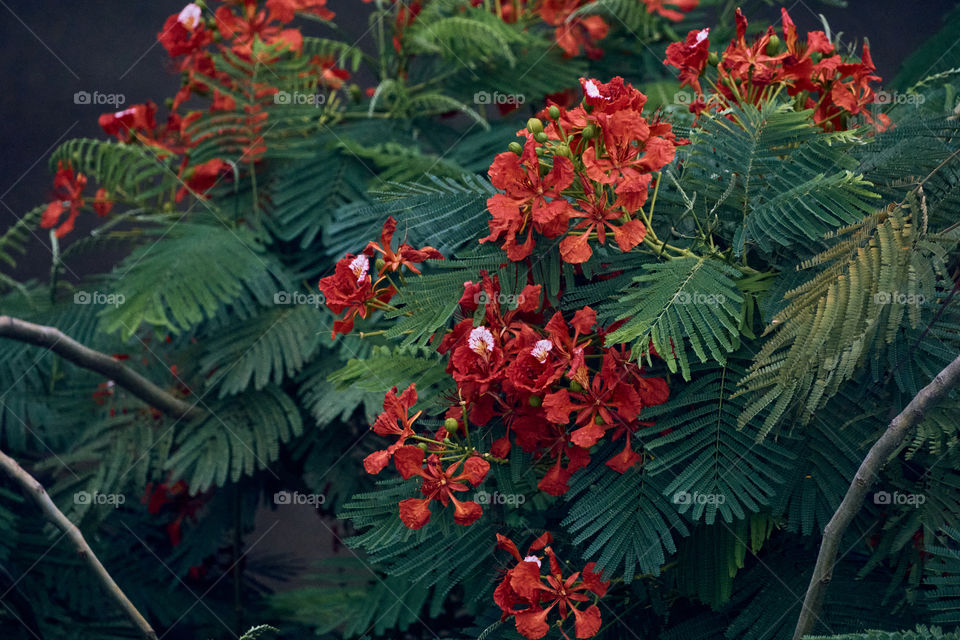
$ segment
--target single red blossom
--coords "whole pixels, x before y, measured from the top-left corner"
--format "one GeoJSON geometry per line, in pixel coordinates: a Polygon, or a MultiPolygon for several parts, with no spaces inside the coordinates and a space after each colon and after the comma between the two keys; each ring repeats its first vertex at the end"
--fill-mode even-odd
{"type": "Polygon", "coordinates": [[[346,312],[344,317],[334,322],[332,333],[333,339],[338,334],[346,334],[352,331],[355,315],[365,319],[373,301],[387,303],[396,291],[391,285],[381,289],[375,289],[369,271],[369,258],[365,255],[348,254],[336,263],[334,274],[321,279],[318,286],[325,296],[325,305],[336,314],[346,312]]]}
{"type": "Polygon", "coordinates": [[[164,47],[171,57],[190,56],[201,51],[213,41],[212,35],[203,22],[202,9],[196,4],[190,3],[178,14],[171,15],[166,21],[161,31],[157,36],[158,40],[164,47]]]}
{"type": "Polygon", "coordinates": [[[110,198],[106,189],[102,187],[97,190],[92,204],[95,211],[99,217],[106,217],[112,209],[114,205],[113,201],[110,198]]]}
{"type": "Polygon", "coordinates": [[[297,12],[309,14],[317,16],[325,20],[332,20],[336,15],[326,7],[326,0],[267,0],[266,5],[267,8],[275,19],[283,23],[291,22],[294,18],[297,12]]]}
{"type": "Polygon", "coordinates": [[[648,12],[652,14],[655,13],[671,21],[678,22],[684,19],[684,13],[690,12],[698,6],[700,0],[643,0],[648,12]]]}
{"type": "Polygon", "coordinates": [[[363,251],[366,255],[373,256],[377,253],[381,254],[384,264],[380,271],[380,275],[388,272],[398,272],[402,267],[406,267],[419,276],[420,272],[414,265],[430,259],[443,260],[444,258],[441,253],[429,245],[418,250],[405,243],[400,243],[396,252],[392,248],[393,237],[397,227],[397,220],[390,216],[382,228],[380,244],[371,240],[363,251]]]}
{"type": "Polygon", "coordinates": [[[467,483],[477,486],[482,483],[490,467],[489,463],[478,456],[472,456],[462,462],[456,462],[443,469],[439,458],[435,453],[427,459],[425,469],[424,464],[425,452],[418,447],[404,445],[394,452],[394,463],[404,480],[416,476],[422,477],[421,492],[426,497],[422,499],[410,498],[399,502],[400,517],[406,527],[413,529],[419,529],[426,525],[431,515],[429,506],[431,501],[438,500],[444,508],[453,502],[454,508],[454,522],[463,525],[470,525],[482,515],[482,507],[474,501],[459,501],[452,495],[456,492],[468,491],[467,483]],[[455,472],[462,466],[460,473],[455,472]]]}
{"type": "Polygon", "coordinates": [[[556,43],[563,49],[565,57],[573,57],[579,54],[582,48],[586,51],[588,57],[595,59],[602,55],[602,51],[595,46],[595,42],[604,38],[608,35],[609,28],[603,18],[597,15],[587,16],[574,15],[574,13],[584,2],[580,0],[544,0],[539,7],[540,16],[546,24],[556,27],[555,34],[556,43]]]}
{"type": "Polygon", "coordinates": [[[217,157],[199,165],[181,171],[181,178],[185,184],[178,191],[176,197],[177,202],[181,201],[189,192],[203,199],[207,191],[214,187],[232,166],[217,157]]]}
{"type": "Polygon", "coordinates": [[[593,108],[592,113],[614,113],[620,111],[634,111],[640,114],[648,98],[641,92],[635,89],[631,84],[624,81],[622,77],[617,76],[606,83],[601,83],[594,79],[580,78],[580,82],[586,104],[593,108]]]}
{"type": "Polygon", "coordinates": [[[252,55],[253,43],[257,38],[269,45],[281,44],[298,53],[302,49],[303,40],[301,32],[297,29],[284,29],[273,23],[276,18],[274,12],[259,9],[257,0],[243,0],[239,7],[241,14],[237,15],[227,6],[222,6],[217,9],[215,16],[219,33],[224,41],[232,42],[232,50],[237,54],[248,58],[252,55]]]}
{"type": "Polygon", "coordinates": [[[396,436],[397,440],[384,450],[373,452],[364,459],[363,464],[366,471],[371,474],[378,474],[387,464],[392,456],[399,447],[403,446],[407,438],[414,435],[413,424],[423,412],[419,411],[410,417],[409,412],[417,401],[417,394],[415,384],[411,384],[397,397],[397,388],[393,387],[385,396],[383,406],[384,411],[379,414],[371,428],[380,436],[396,436]]]}
{"type": "Polygon", "coordinates": [[[699,80],[700,76],[706,67],[709,56],[709,28],[689,31],[685,41],[671,43],[666,50],[666,57],[664,64],[680,69],[679,78],[681,86],[690,86],[695,89],[698,95],[703,94],[699,80]]]}
{"type": "Polygon", "coordinates": [[[573,165],[569,159],[561,156],[554,156],[552,169],[544,176],[540,176],[540,166],[533,135],[528,135],[521,156],[509,151],[497,155],[489,171],[491,183],[506,193],[493,195],[487,202],[492,218],[488,223],[491,233],[479,242],[495,241],[504,238],[503,247],[511,261],[519,261],[529,256],[533,249],[533,229],[549,238],[556,237],[566,230],[572,208],[561,192],[572,184],[574,177],[573,165]],[[520,242],[516,238],[526,230],[526,240],[520,242]]]}
{"type": "Polygon", "coordinates": [[[316,71],[321,86],[334,90],[338,90],[342,88],[343,84],[350,79],[351,75],[349,71],[338,66],[336,60],[331,56],[326,56],[314,55],[310,64],[316,71]]]}
{"type": "MultiPolygon", "coordinates": [[[[590,234],[596,234],[597,240],[601,245],[605,244],[607,231],[611,231],[621,251],[627,252],[642,242],[647,229],[641,220],[635,219],[620,220],[625,216],[622,212],[609,207],[606,202],[607,198],[606,192],[602,190],[600,198],[591,192],[586,193],[586,200],[578,200],[573,218],[583,218],[574,225],[571,231],[579,231],[579,233],[570,233],[560,243],[561,258],[567,263],[578,264],[589,260],[593,252],[589,244],[590,234]]],[[[644,200],[650,180],[649,173],[637,177],[637,182],[642,188],[644,200]]]]}
{"type": "Polygon", "coordinates": [[[108,135],[113,135],[122,141],[128,140],[133,132],[142,132],[148,134],[152,134],[156,128],[156,105],[151,101],[144,104],[139,104],[118,112],[102,114],[99,118],[98,123],[108,135]]]}
{"type": "Polygon", "coordinates": [[[87,180],[86,175],[75,173],[71,165],[60,162],[54,180],[54,192],[56,199],[47,206],[42,215],[40,227],[48,229],[60,225],[55,232],[56,237],[61,238],[74,229],[76,219],[84,203],[82,193],[86,186],[87,180]],[[61,218],[66,211],[70,211],[67,218],[61,222],[61,218]]]}

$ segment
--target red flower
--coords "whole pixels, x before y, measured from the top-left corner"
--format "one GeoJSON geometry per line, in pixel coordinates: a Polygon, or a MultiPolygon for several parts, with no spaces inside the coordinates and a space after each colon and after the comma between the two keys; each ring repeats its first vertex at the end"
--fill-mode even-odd
{"type": "MultiPolygon", "coordinates": [[[[570,233],[561,241],[560,250],[562,258],[565,262],[574,264],[586,262],[593,254],[588,241],[591,233],[595,233],[600,244],[605,244],[607,229],[611,231],[621,251],[627,252],[642,242],[647,229],[641,220],[633,219],[620,222],[623,212],[608,207],[606,202],[607,196],[604,190],[599,199],[591,192],[587,192],[587,200],[578,200],[578,207],[572,217],[584,219],[573,226],[573,230],[580,230],[579,234],[570,233]]],[[[635,184],[642,188],[642,199],[645,200],[650,178],[648,173],[636,179],[635,184]]]]}
{"type": "Polygon", "coordinates": [[[443,260],[444,258],[437,250],[429,246],[418,249],[401,242],[396,252],[391,248],[393,237],[397,227],[397,222],[393,217],[389,217],[382,228],[380,244],[370,240],[363,253],[371,257],[379,252],[383,256],[384,264],[380,271],[380,276],[388,271],[396,272],[405,266],[415,273],[420,274],[420,272],[414,265],[430,259],[443,260]]]}
{"type": "Polygon", "coordinates": [[[545,546],[550,540],[548,533],[540,537],[531,546],[529,555],[522,559],[513,542],[498,534],[497,547],[508,551],[519,563],[509,570],[495,591],[494,600],[503,612],[503,618],[514,615],[517,631],[525,637],[534,640],[544,636],[550,628],[546,620],[550,612],[556,607],[561,621],[573,614],[575,636],[579,639],[592,637],[598,632],[602,621],[600,612],[595,603],[581,609],[577,605],[590,601],[589,592],[598,598],[605,596],[610,582],[604,582],[594,570],[595,563],[588,563],[581,572],[575,572],[565,579],[562,574],[562,568],[551,547],[545,546]],[[531,553],[542,548],[549,563],[549,573],[542,577],[542,557],[531,553]],[[517,609],[515,605],[527,605],[522,609],[517,609]]]}
{"type": "Polygon", "coordinates": [[[314,15],[326,20],[332,20],[336,14],[326,8],[326,0],[267,0],[266,7],[279,22],[287,23],[293,20],[296,12],[306,13],[314,15]]]}
{"type": "Polygon", "coordinates": [[[156,111],[156,106],[152,101],[145,104],[135,105],[127,109],[113,113],[102,114],[98,121],[100,125],[107,134],[116,136],[119,140],[126,141],[133,132],[143,132],[151,135],[156,127],[155,115],[156,111]]]}
{"type": "Polygon", "coordinates": [[[338,67],[335,60],[332,56],[322,57],[315,54],[311,60],[311,65],[316,69],[321,86],[336,90],[340,89],[346,81],[350,79],[351,75],[346,69],[338,67]]]}
{"type": "Polygon", "coordinates": [[[684,17],[683,12],[689,12],[696,8],[699,4],[699,0],[642,0],[646,5],[648,13],[656,13],[659,15],[675,22],[681,21],[684,17]],[[663,5],[674,5],[676,9],[667,8],[663,5]]]}
{"type": "Polygon", "coordinates": [[[699,81],[699,77],[705,69],[709,56],[709,28],[690,31],[685,41],[671,43],[666,50],[666,58],[663,63],[680,69],[679,78],[682,86],[692,86],[699,94],[703,94],[699,81]]]}
{"type": "Polygon", "coordinates": [[[41,216],[41,227],[48,229],[60,224],[55,232],[56,237],[61,238],[74,229],[76,219],[84,203],[82,193],[87,183],[87,177],[80,173],[74,174],[73,168],[68,164],[65,168],[61,161],[54,179],[54,193],[57,199],[49,204],[41,216]],[[64,221],[60,223],[60,218],[67,209],[70,213],[64,221]]]}
{"type": "MultiPolygon", "coordinates": [[[[228,6],[222,6],[217,9],[215,16],[221,37],[226,41],[231,41],[233,52],[249,58],[252,54],[254,38],[258,38],[268,45],[283,43],[291,50],[300,52],[303,42],[302,35],[298,29],[283,29],[279,26],[271,23],[278,17],[271,11],[259,10],[257,0],[243,0],[240,7],[241,15],[234,14],[228,6]]],[[[278,7],[283,13],[287,8],[285,2],[278,7]]]]}
{"type": "Polygon", "coordinates": [[[408,479],[414,476],[422,477],[421,491],[426,497],[422,499],[412,498],[404,500],[399,503],[400,518],[409,529],[421,529],[430,519],[430,502],[437,499],[444,507],[452,502],[455,510],[454,517],[455,522],[462,525],[470,525],[482,515],[482,508],[478,503],[471,501],[462,502],[453,497],[453,493],[467,491],[468,487],[465,482],[477,486],[483,481],[490,467],[488,462],[477,456],[471,456],[462,462],[462,470],[458,475],[455,470],[461,466],[461,462],[455,462],[443,470],[438,456],[433,454],[426,461],[426,468],[423,467],[425,452],[417,447],[406,445],[396,450],[394,454],[394,463],[403,478],[408,479]]]}
{"type": "Polygon", "coordinates": [[[206,28],[203,22],[202,9],[197,5],[191,2],[178,14],[171,15],[167,20],[157,38],[171,57],[178,57],[182,55],[192,55],[204,49],[212,40],[212,35],[206,28]]]}
{"type": "Polygon", "coordinates": [[[541,4],[539,9],[541,18],[548,24],[556,27],[555,38],[558,45],[564,50],[565,56],[570,57],[578,55],[582,47],[589,57],[596,59],[602,55],[602,50],[594,46],[595,41],[602,39],[608,34],[608,26],[601,16],[596,15],[588,16],[574,16],[573,14],[584,2],[580,0],[545,0],[541,4]]]}
{"type": "Polygon", "coordinates": [[[215,158],[181,172],[184,185],[177,191],[176,201],[181,201],[189,192],[203,199],[205,193],[216,185],[227,170],[231,168],[229,164],[218,158],[215,158]]]}
{"type": "Polygon", "coordinates": [[[531,134],[527,137],[521,157],[510,151],[498,154],[490,168],[489,173],[492,184],[507,193],[493,195],[487,202],[492,218],[488,223],[491,233],[480,242],[494,241],[504,237],[503,248],[510,260],[517,261],[528,257],[533,249],[533,229],[548,237],[556,237],[566,230],[571,209],[570,204],[562,197],[561,192],[572,184],[574,176],[571,160],[561,156],[554,156],[553,166],[546,176],[541,176],[535,141],[531,134]],[[517,235],[527,231],[526,240],[518,244],[517,235]]]}
{"type": "Polygon", "coordinates": [[[413,424],[423,411],[419,411],[412,416],[408,416],[410,409],[417,403],[417,395],[415,384],[411,384],[398,398],[396,386],[392,388],[385,396],[383,406],[384,411],[378,416],[371,428],[378,434],[384,436],[396,436],[397,440],[384,450],[373,452],[365,458],[363,463],[366,471],[371,474],[377,474],[385,467],[396,450],[403,445],[409,436],[414,435],[413,424]]]}
{"type": "Polygon", "coordinates": [[[332,338],[339,333],[346,334],[352,330],[355,316],[366,317],[369,304],[373,301],[387,302],[395,292],[392,285],[375,291],[369,271],[369,258],[365,255],[348,254],[336,264],[334,274],[321,279],[318,287],[324,293],[326,306],[336,314],[346,311],[346,315],[333,323],[332,338]]]}

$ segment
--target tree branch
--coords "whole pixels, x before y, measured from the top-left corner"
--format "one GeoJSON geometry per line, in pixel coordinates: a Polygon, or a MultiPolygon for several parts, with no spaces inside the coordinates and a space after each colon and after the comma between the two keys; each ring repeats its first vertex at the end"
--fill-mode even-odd
{"type": "Polygon", "coordinates": [[[109,355],[90,349],[53,327],[35,324],[5,315],[0,315],[0,336],[47,348],[55,353],[79,366],[104,375],[149,405],[172,417],[192,419],[204,415],[204,411],[192,404],[176,397],[153,383],[109,355]]]}
{"type": "Polygon", "coordinates": [[[903,411],[892,420],[884,432],[871,448],[862,462],[839,507],[824,528],[823,538],[812,577],[806,593],[793,640],[800,640],[812,631],[823,601],[827,586],[831,580],[839,545],[848,527],[860,509],[876,475],[894,452],[902,443],[909,430],[923,419],[925,412],[941,401],[948,392],[960,383],[960,356],[939,373],[934,379],[915,396],[903,411]]]}
{"type": "Polygon", "coordinates": [[[112,578],[89,546],[79,529],[59,510],[42,485],[26,471],[12,458],[0,450],[0,466],[23,490],[40,509],[49,521],[66,534],[74,546],[77,552],[86,562],[109,595],[124,612],[133,624],[147,640],[157,640],[157,635],[150,625],[126,596],[112,578]]]}

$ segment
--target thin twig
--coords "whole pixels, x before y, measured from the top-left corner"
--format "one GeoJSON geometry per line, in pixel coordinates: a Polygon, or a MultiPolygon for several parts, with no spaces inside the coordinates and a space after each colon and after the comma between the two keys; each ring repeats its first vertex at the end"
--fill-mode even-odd
{"type": "Polygon", "coordinates": [[[23,490],[39,508],[47,519],[66,535],[73,544],[78,555],[86,561],[93,573],[109,595],[123,611],[133,624],[147,640],[157,640],[157,635],[150,625],[117,585],[88,544],[80,531],[58,508],[41,484],[19,465],[17,461],[0,451],[0,466],[23,490]]]}
{"type": "Polygon", "coordinates": [[[824,528],[822,541],[813,574],[806,593],[793,640],[800,640],[811,632],[820,611],[828,584],[831,580],[839,545],[847,529],[859,511],[871,486],[879,471],[904,440],[908,432],[923,419],[926,412],[937,404],[955,387],[960,383],[960,357],[957,357],[914,397],[904,410],[892,420],[884,432],[871,448],[862,462],[840,505],[824,528]]]}
{"type": "Polygon", "coordinates": [[[151,406],[174,418],[194,419],[206,414],[195,405],[180,399],[156,385],[109,355],[93,350],[74,340],[54,327],[39,325],[5,315],[0,315],[0,336],[47,348],[63,358],[83,368],[102,374],[151,406]]]}

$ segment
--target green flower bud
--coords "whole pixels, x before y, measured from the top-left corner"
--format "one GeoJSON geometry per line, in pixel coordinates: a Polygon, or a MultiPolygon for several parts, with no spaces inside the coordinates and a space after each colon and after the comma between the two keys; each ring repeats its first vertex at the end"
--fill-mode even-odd
{"type": "Polygon", "coordinates": [[[595,416],[594,423],[597,425],[602,425],[606,424],[602,417],[599,414],[595,416]]]}
{"type": "Polygon", "coordinates": [[[780,38],[775,34],[770,37],[766,50],[766,54],[770,56],[776,55],[780,52],[781,42],[780,38]]]}
{"type": "Polygon", "coordinates": [[[528,404],[532,407],[540,407],[543,401],[541,397],[536,395],[532,395],[529,397],[528,404]]]}
{"type": "Polygon", "coordinates": [[[562,144],[557,146],[554,150],[555,155],[563,156],[569,158],[573,157],[570,149],[566,144],[562,144]]]}
{"type": "Polygon", "coordinates": [[[530,118],[527,123],[527,128],[531,133],[535,134],[543,132],[543,123],[537,118],[530,118]]]}
{"type": "Polygon", "coordinates": [[[386,264],[383,258],[378,258],[375,262],[375,267],[378,272],[380,272],[384,268],[386,264]]]}
{"type": "Polygon", "coordinates": [[[715,52],[710,52],[708,58],[708,62],[710,65],[715,67],[719,65],[720,61],[719,55],[715,52]]]}
{"type": "Polygon", "coordinates": [[[591,139],[595,137],[597,132],[596,127],[592,124],[588,124],[583,130],[581,135],[586,139],[591,139]]]}
{"type": "Polygon", "coordinates": [[[459,421],[455,418],[447,418],[444,422],[443,427],[449,432],[456,431],[459,427],[459,421]]]}
{"type": "Polygon", "coordinates": [[[547,133],[541,131],[534,134],[534,138],[536,142],[541,143],[545,143],[548,139],[547,133]]]}
{"type": "Polygon", "coordinates": [[[416,444],[417,447],[425,451],[428,449],[428,444],[423,442],[421,442],[416,444]]]}
{"type": "Polygon", "coordinates": [[[551,105],[548,109],[548,113],[551,119],[556,120],[560,117],[560,112],[559,108],[555,105],[551,105]]]}
{"type": "Polygon", "coordinates": [[[580,383],[575,380],[571,380],[568,387],[570,391],[577,393],[584,391],[583,387],[580,383]]]}
{"type": "Polygon", "coordinates": [[[545,155],[547,151],[546,148],[542,147],[538,147],[534,150],[537,156],[541,156],[545,155]]]}
{"type": "Polygon", "coordinates": [[[510,151],[519,155],[523,153],[523,146],[519,143],[514,141],[509,144],[508,148],[510,151]]]}
{"type": "Polygon", "coordinates": [[[453,445],[453,441],[449,438],[445,438],[441,441],[446,445],[453,445]]]}

